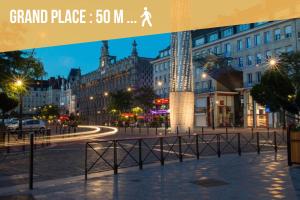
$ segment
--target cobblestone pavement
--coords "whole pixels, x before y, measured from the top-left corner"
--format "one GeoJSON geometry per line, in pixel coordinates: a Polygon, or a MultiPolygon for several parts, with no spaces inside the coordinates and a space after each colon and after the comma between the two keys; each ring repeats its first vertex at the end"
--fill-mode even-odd
{"type": "Polygon", "coordinates": [[[248,153],[241,157],[234,155],[226,155],[220,158],[214,157],[206,157],[198,161],[192,160],[181,163],[175,162],[167,164],[163,167],[156,164],[145,166],[144,170],[139,170],[135,168],[122,169],[118,175],[114,175],[109,172],[95,174],[90,176],[87,182],[84,181],[83,176],[79,176],[65,179],[60,179],[36,183],[33,191],[29,192],[26,185],[4,188],[0,188],[0,199],[10,200],[15,199],[53,199],[57,200],[78,199],[167,199],[255,199],[263,200],[266,199],[300,199],[300,168],[296,166],[292,167],[287,166],[285,151],[279,151],[276,156],[273,152],[257,154],[253,153],[248,153]]]}

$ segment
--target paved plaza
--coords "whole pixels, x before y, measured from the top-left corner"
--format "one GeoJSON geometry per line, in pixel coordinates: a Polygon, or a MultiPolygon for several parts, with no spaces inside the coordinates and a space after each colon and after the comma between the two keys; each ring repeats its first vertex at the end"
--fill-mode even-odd
{"type": "Polygon", "coordinates": [[[236,155],[226,155],[220,158],[215,157],[205,157],[199,160],[192,160],[181,163],[177,162],[171,162],[162,167],[156,164],[145,166],[144,170],[140,170],[136,167],[120,170],[119,175],[113,175],[112,172],[107,172],[90,175],[87,182],[84,181],[84,176],[79,176],[35,183],[35,189],[31,192],[27,190],[27,185],[22,185],[10,187],[0,189],[0,199],[54,199],[58,200],[75,199],[170,199],[258,199],[300,199],[300,168],[296,166],[288,168],[287,164],[285,151],[281,151],[276,155],[272,152],[265,152],[258,155],[255,153],[247,153],[240,157],[236,155]]]}

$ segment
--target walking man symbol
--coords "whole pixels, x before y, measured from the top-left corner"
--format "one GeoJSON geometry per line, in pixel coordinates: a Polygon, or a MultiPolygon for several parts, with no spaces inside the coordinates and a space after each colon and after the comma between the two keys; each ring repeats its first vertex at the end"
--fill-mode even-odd
{"type": "Polygon", "coordinates": [[[152,24],[150,18],[151,20],[152,16],[150,12],[149,12],[147,7],[144,7],[144,11],[142,15],[139,17],[143,18],[142,23],[142,27],[144,27],[146,22],[148,23],[149,27],[152,27],[152,24]]]}

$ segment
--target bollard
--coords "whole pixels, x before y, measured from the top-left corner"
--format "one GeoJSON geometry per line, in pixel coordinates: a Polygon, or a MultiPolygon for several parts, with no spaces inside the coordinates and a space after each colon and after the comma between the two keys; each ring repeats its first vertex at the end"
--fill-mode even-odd
{"type": "Polygon", "coordinates": [[[190,131],[190,127],[188,127],[188,132],[189,138],[191,133],[190,131]]]}
{"type": "Polygon", "coordinates": [[[217,134],[217,152],[219,159],[221,155],[220,144],[220,134],[217,134]]]}
{"type": "Polygon", "coordinates": [[[143,168],[142,153],[142,139],[140,139],[138,140],[139,148],[139,169],[142,170],[143,168]]]}
{"type": "Polygon", "coordinates": [[[228,140],[228,128],[226,126],[226,140],[228,140]]]}
{"type": "Polygon", "coordinates": [[[178,126],[176,128],[176,135],[178,136],[179,135],[178,126]]]}
{"type": "Polygon", "coordinates": [[[199,137],[197,133],[196,138],[196,156],[199,161],[199,155],[200,157],[199,152],[199,137]]]}
{"type": "Polygon", "coordinates": [[[29,164],[29,189],[32,190],[33,188],[33,165],[34,149],[34,137],[33,133],[30,133],[30,149],[29,164]]]}
{"type": "Polygon", "coordinates": [[[141,134],[141,126],[139,124],[138,128],[139,126],[139,134],[141,134]]]}
{"type": "Polygon", "coordinates": [[[157,137],[157,125],[155,128],[155,134],[157,137]]]}
{"type": "Polygon", "coordinates": [[[166,137],[167,134],[167,129],[166,125],[164,131],[166,137]]]}
{"type": "Polygon", "coordinates": [[[10,131],[8,131],[7,134],[7,142],[8,140],[7,145],[8,143],[7,149],[7,153],[10,153],[10,131]]]}
{"type": "Polygon", "coordinates": [[[268,140],[270,136],[269,127],[267,127],[267,134],[268,140]]]}
{"type": "Polygon", "coordinates": [[[87,152],[88,143],[86,143],[85,148],[85,182],[87,179],[87,164],[88,150],[87,152]]]}
{"type": "Polygon", "coordinates": [[[274,131],[274,149],[276,154],[278,150],[277,144],[277,140],[276,131],[274,131]]]}
{"type": "Polygon", "coordinates": [[[117,143],[115,139],[113,142],[114,156],[114,174],[118,174],[118,170],[117,155],[117,143]]]}
{"type": "Polygon", "coordinates": [[[202,135],[204,132],[204,127],[202,126],[201,130],[202,128],[202,135]]]}
{"type": "Polygon", "coordinates": [[[255,133],[257,134],[257,153],[260,154],[260,141],[259,138],[260,140],[259,136],[259,132],[255,133]]]}
{"type": "Polygon", "coordinates": [[[240,137],[240,133],[238,133],[238,155],[241,156],[241,148],[240,137]]]}
{"type": "Polygon", "coordinates": [[[163,139],[164,138],[160,137],[160,157],[161,165],[164,165],[164,161],[163,148],[163,139]]]}
{"type": "Polygon", "coordinates": [[[181,136],[178,136],[179,148],[179,161],[182,162],[183,161],[182,150],[181,136]]]}

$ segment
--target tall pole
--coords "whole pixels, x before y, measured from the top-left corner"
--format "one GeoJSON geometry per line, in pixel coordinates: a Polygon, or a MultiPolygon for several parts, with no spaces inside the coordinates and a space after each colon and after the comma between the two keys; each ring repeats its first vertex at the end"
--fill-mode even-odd
{"type": "Polygon", "coordinates": [[[21,138],[23,136],[22,127],[23,107],[23,97],[21,93],[20,92],[19,99],[20,103],[19,108],[19,127],[18,138],[21,138]]]}

